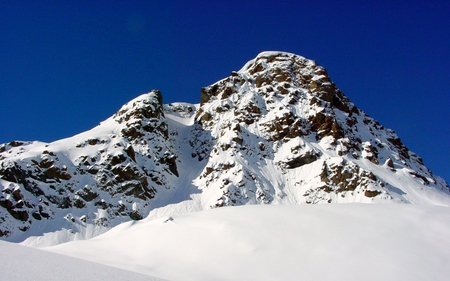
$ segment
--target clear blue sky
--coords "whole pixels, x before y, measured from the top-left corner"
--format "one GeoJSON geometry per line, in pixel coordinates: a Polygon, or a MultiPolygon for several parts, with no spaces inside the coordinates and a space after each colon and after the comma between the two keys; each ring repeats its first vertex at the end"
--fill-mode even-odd
{"type": "Polygon", "coordinates": [[[450,182],[450,130],[449,121],[450,89],[450,5],[448,1],[205,1],[0,1],[0,143],[16,140],[39,140],[49,142],[76,134],[91,128],[114,113],[120,106],[133,98],[154,88],[161,89],[165,103],[180,101],[198,103],[201,88],[227,76],[264,50],[276,50],[292,52],[315,60],[327,69],[333,81],[356,105],[385,126],[396,131],[407,147],[421,156],[432,171],[450,182]]]}

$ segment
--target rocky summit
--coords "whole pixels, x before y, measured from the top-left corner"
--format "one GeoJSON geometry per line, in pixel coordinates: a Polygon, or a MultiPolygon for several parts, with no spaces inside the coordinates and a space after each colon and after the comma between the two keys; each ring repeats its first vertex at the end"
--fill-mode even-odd
{"type": "Polygon", "coordinates": [[[34,244],[44,235],[58,235],[60,242],[93,237],[122,222],[218,207],[251,204],[307,204],[355,202],[366,203],[406,203],[450,206],[450,186],[425,166],[421,158],[407,148],[393,131],[384,127],[353,104],[334,84],[323,67],[311,60],[286,52],[263,52],[226,78],[202,89],[199,104],[175,103],[163,105],[161,92],[155,90],[134,99],[118,110],[114,115],[91,130],[69,138],[49,143],[34,141],[14,141],[0,145],[0,238],[17,242],[34,237],[34,244]]]}

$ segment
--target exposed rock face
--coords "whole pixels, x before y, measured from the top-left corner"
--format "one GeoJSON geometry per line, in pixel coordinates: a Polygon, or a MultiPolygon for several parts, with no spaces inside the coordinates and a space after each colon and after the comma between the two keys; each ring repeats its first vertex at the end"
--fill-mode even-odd
{"type": "Polygon", "coordinates": [[[55,224],[54,231],[64,228],[77,230],[88,225],[111,226],[128,219],[141,220],[154,208],[192,199],[200,204],[196,209],[247,204],[304,204],[354,202],[388,202],[425,203],[450,205],[449,186],[444,180],[432,174],[417,155],[409,151],[393,131],[385,128],[354,105],[332,82],[325,69],[312,61],[293,54],[278,52],[264,52],[228,77],[201,90],[200,106],[180,103],[163,106],[161,93],[156,90],[132,100],[96,128],[68,139],[50,143],[14,141],[0,146],[0,237],[19,240],[31,235],[42,235],[41,223],[55,224]]]}
{"type": "Polygon", "coordinates": [[[164,115],[161,95],[157,90],[137,98],[125,105],[112,117],[90,131],[65,140],[49,144],[34,142],[28,142],[20,145],[16,142],[1,145],[3,159],[0,168],[2,191],[0,199],[2,225],[1,230],[4,237],[16,231],[16,223],[11,223],[11,217],[20,221],[20,230],[27,230],[33,225],[33,221],[58,220],[62,209],[70,218],[69,222],[90,223],[106,226],[117,217],[141,219],[147,214],[150,208],[150,200],[154,197],[159,189],[171,189],[170,179],[178,176],[177,165],[177,158],[168,137],[168,129],[164,115]]]}
{"type": "Polygon", "coordinates": [[[417,176],[426,186],[432,182],[437,189],[449,191],[447,183],[441,179],[437,179],[423,164],[421,159],[406,148],[394,132],[385,128],[354,105],[332,82],[325,69],[312,61],[293,54],[277,52],[265,52],[246,64],[240,71],[202,90],[201,106],[197,113],[196,121],[200,128],[212,136],[215,146],[209,155],[208,162],[197,183],[207,189],[211,186],[220,186],[220,190],[211,191],[217,199],[215,206],[279,202],[312,203],[392,201],[397,203],[414,201],[397,193],[398,183],[383,179],[385,166],[395,173],[395,167],[415,170],[421,176],[417,176]]]}

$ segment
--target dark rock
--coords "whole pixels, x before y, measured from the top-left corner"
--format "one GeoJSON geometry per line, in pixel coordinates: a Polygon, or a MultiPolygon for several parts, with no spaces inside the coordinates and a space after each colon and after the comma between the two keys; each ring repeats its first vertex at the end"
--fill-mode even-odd
{"type": "Polygon", "coordinates": [[[112,156],[112,157],[109,161],[112,166],[114,166],[118,164],[123,163],[127,159],[123,154],[120,154],[116,155],[112,156]]]}
{"type": "Polygon", "coordinates": [[[95,145],[99,143],[99,140],[97,139],[88,139],[87,141],[89,145],[95,145]]]}
{"type": "Polygon", "coordinates": [[[37,212],[33,212],[32,215],[33,218],[37,220],[42,220],[42,219],[41,215],[37,212]]]}
{"type": "Polygon", "coordinates": [[[381,194],[381,192],[377,190],[366,190],[364,193],[365,196],[368,197],[374,197],[380,194],[381,194]]]}
{"type": "Polygon", "coordinates": [[[392,158],[389,157],[386,161],[386,162],[385,164],[392,169],[396,169],[394,168],[394,164],[392,158]]]}
{"type": "Polygon", "coordinates": [[[430,184],[430,181],[424,176],[418,173],[418,172],[413,171],[408,173],[410,174],[416,178],[417,178],[421,179],[423,184],[426,185],[430,184]]]}
{"type": "Polygon", "coordinates": [[[398,137],[394,137],[396,138],[388,138],[387,140],[391,143],[398,149],[400,156],[401,156],[405,159],[410,159],[409,152],[408,154],[409,150],[406,147],[398,137]]]}
{"type": "Polygon", "coordinates": [[[205,112],[200,119],[202,121],[211,121],[213,118],[211,114],[207,112],[205,112]]]}
{"type": "Polygon", "coordinates": [[[75,201],[74,199],[73,206],[79,209],[81,209],[85,207],[86,205],[82,200],[78,199],[76,199],[75,201]]]}
{"type": "Polygon", "coordinates": [[[320,154],[318,153],[308,151],[308,152],[293,159],[286,162],[285,164],[286,164],[288,169],[292,169],[300,167],[304,165],[309,164],[315,161],[319,158],[320,154]]]}
{"type": "Polygon", "coordinates": [[[164,164],[168,166],[171,173],[179,177],[179,175],[176,162],[177,158],[175,155],[167,153],[165,153],[161,159],[158,161],[162,164],[164,164]]]}
{"type": "Polygon", "coordinates": [[[135,162],[136,162],[135,153],[135,152],[132,146],[130,145],[124,150],[129,157],[135,162]]]}
{"type": "Polygon", "coordinates": [[[142,220],[143,218],[141,214],[138,213],[140,212],[134,211],[130,213],[129,216],[132,220],[142,220]]]}
{"type": "Polygon", "coordinates": [[[93,191],[92,190],[92,189],[88,187],[84,187],[84,188],[75,192],[75,195],[77,195],[81,197],[84,200],[88,202],[89,202],[95,199],[99,196],[99,194],[93,191]]]}
{"type": "Polygon", "coordinates": [[[54,161],[49,159],[44,159],[38,164],[40,168],[46,169],[51,167],[53,165],[54,161]]]}
{"type": "Polygon", "coordinates": [[[56,179],[57,181],[62,180],[69,180],[71,179],[71,175],[65,171],[57,167],[53,166],[48,169],[44,171],[44,175],[48,178],[51,179],[56,179]]]}
{"type": "Polygon", "coordinates": [[[144,136],[144,134],[136,128],[134,127],[130,127],[132,128],[125,128],[121,130],[121,134],[126,137],[131,141],[144,136]]]}
{"type": "Polygon", "coordinates": [[[10,216],[12,216],[16,219],[24,222],[28,220],[29,216],[28,212],[25,210],[21,210],[11,209],[7,211],[12,215],[10,216]]]}
{"type": "Polygon", "coordinates": [[[25,143],[18,141],[12,141],[8,144],[12,147],[16,147],[21,146],[25,143]]]}

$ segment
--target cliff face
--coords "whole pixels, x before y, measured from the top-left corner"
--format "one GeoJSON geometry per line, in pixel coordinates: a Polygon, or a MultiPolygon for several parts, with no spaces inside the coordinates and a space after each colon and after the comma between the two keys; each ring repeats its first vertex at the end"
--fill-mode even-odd
{"type": "Polygon", "coordinates": [[[180,212],[225,206],[248,204],[307,204],[353,202],[378,202],[435,204],[450,205],[449,185],[425,167],[420,157],[408,150],[393,131],[385,128],[354,105],[332,82],[325,69],[312,61],[293,54],[278,52],[264,52],[228,77],[203,89],[199,105],[179,103],[164,106],[160,92],[153,91],[129,102],[111,117],[92,130],[70,138],[51,143],[14,141],[0,146],[0,187],[2,191],[0,199],[0,236],[16,240],[66,228],[79,233],[89,226],[112,226],[129,219],[140,219],[156,208],[180,212]]]}

